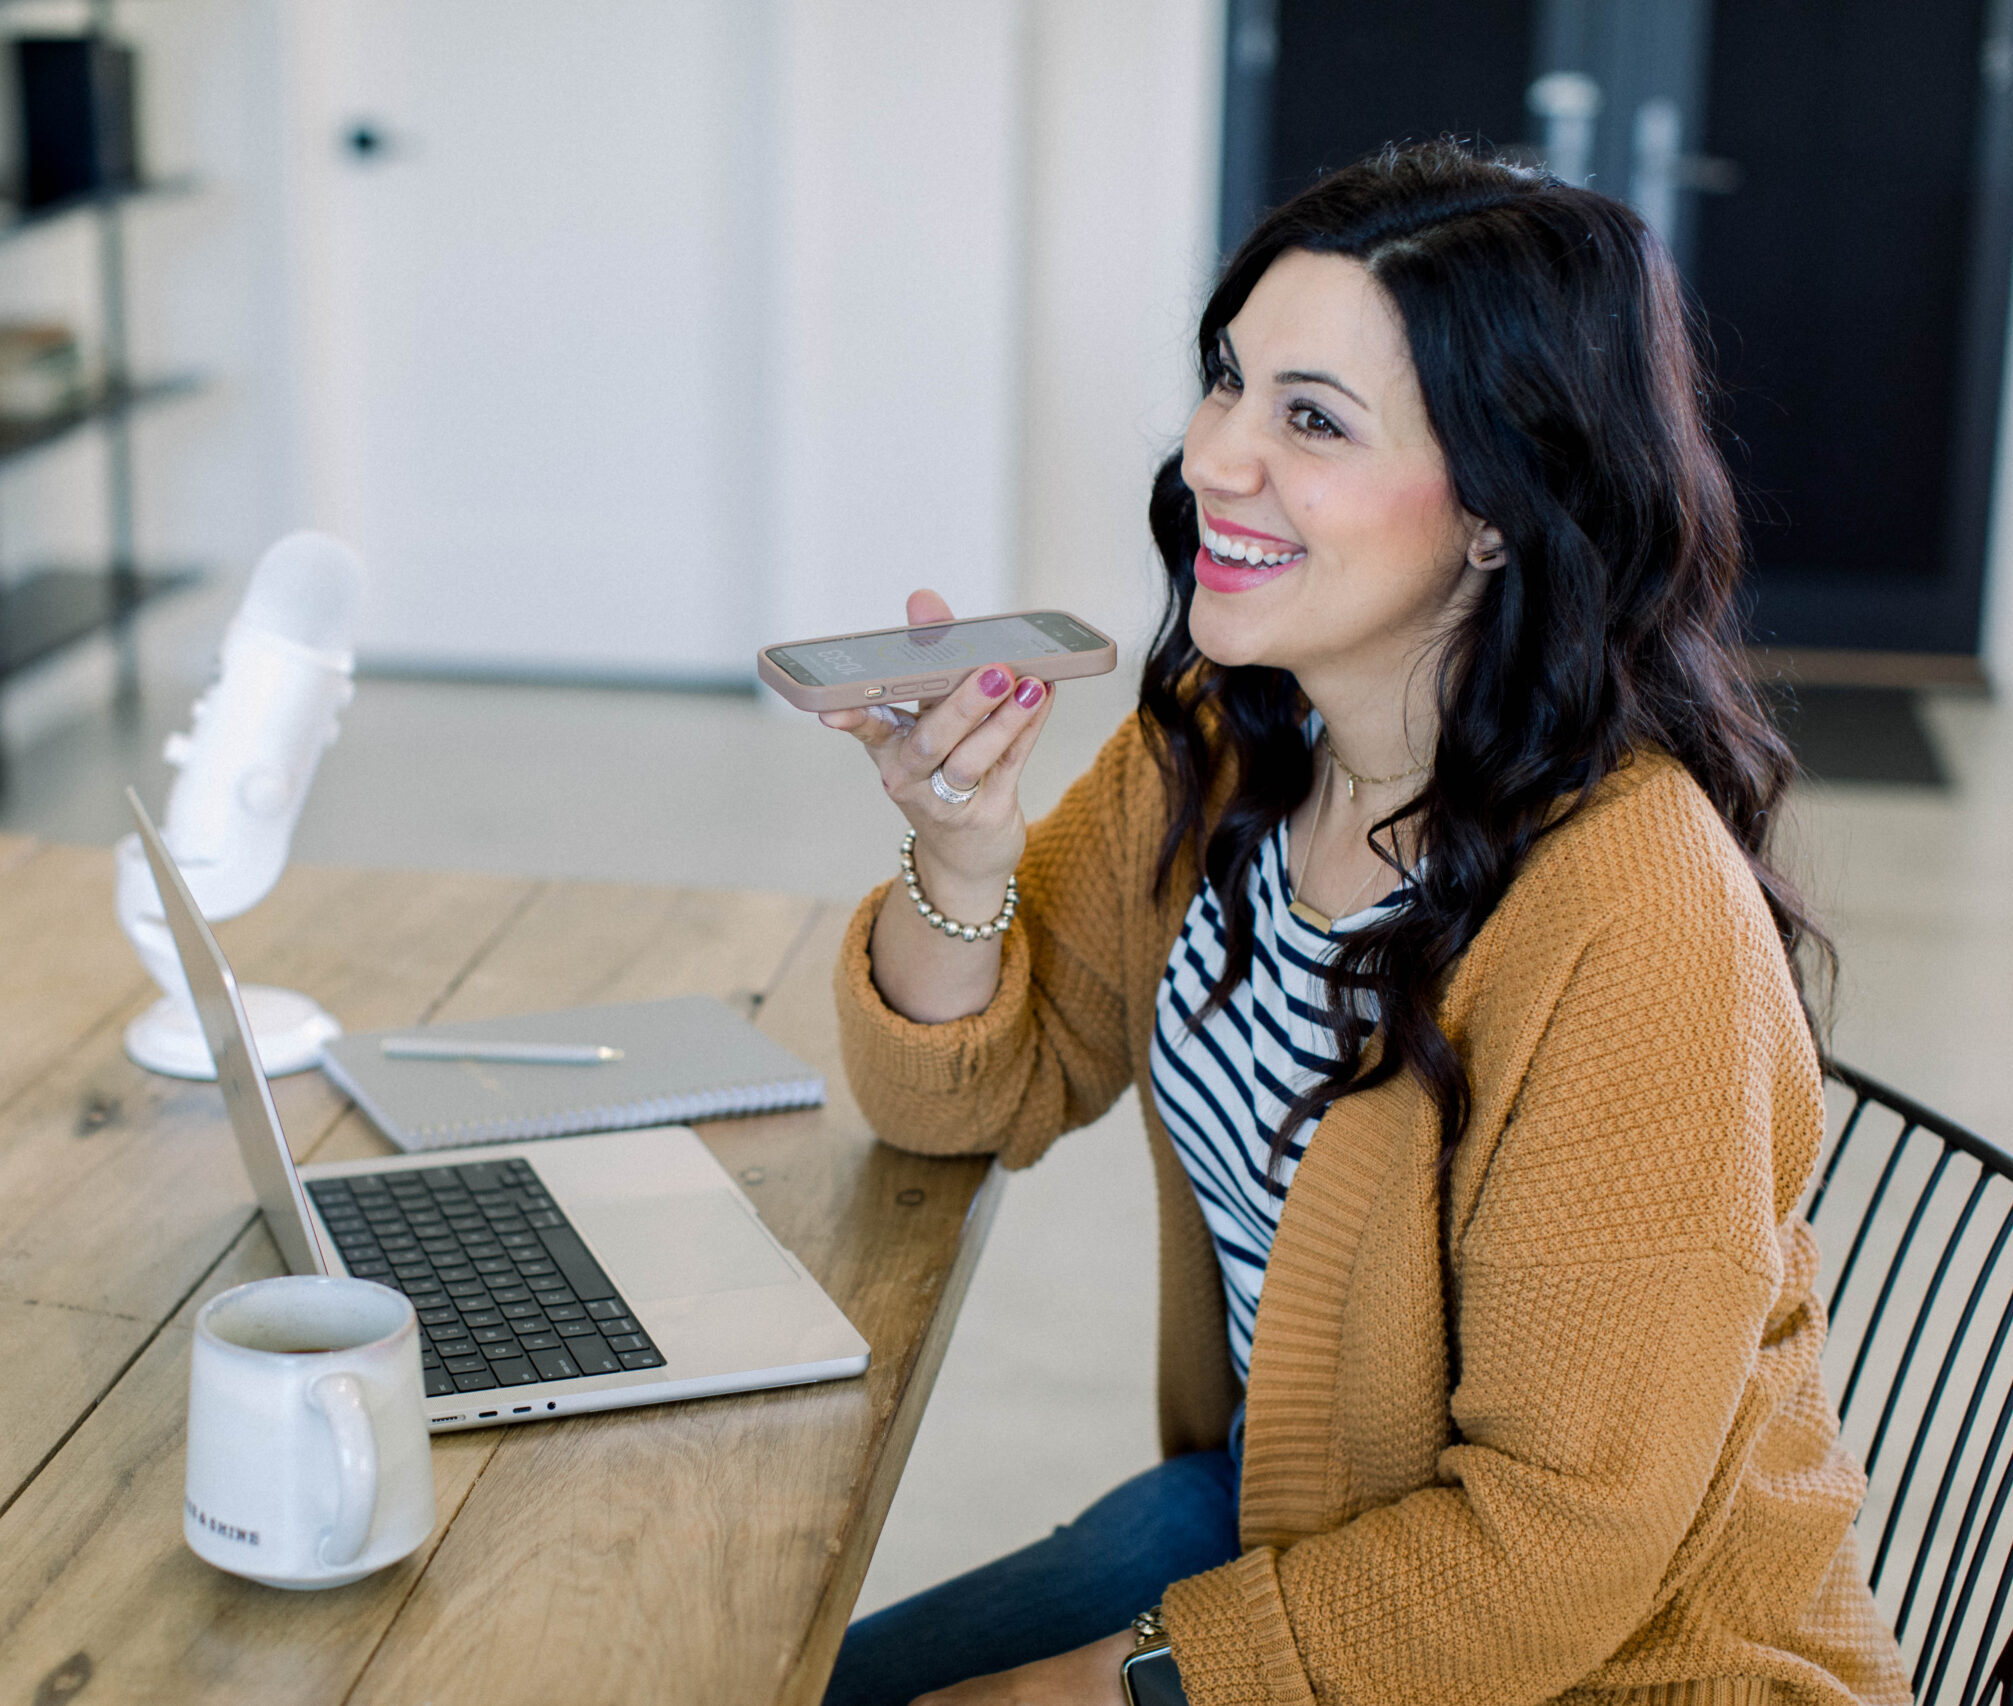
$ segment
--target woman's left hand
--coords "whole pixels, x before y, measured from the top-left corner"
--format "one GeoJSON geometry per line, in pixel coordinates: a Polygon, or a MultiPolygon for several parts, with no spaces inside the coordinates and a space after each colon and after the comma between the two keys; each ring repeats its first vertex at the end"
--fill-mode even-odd
{"type": "Polygon", "coordinates": [[[1134,1634],[1128,1629],[1105,1639],[1041,1661],[973,1679],[917,1698],[912,1706],[1125,1706],[1119,1664],[1134,1648],[1134,1634]]]}

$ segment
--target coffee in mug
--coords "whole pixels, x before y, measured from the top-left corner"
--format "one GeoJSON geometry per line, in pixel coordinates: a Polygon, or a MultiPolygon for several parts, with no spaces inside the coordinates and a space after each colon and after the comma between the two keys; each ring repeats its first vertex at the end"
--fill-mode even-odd
{"type": "Polygon", "coordinates": [[[416,1551],[432,1532],[435,1507],[416,1318],[404,1295],[369,1281],[333,1276],[295,1276],[254,1281],[213,1298],[198,1312],[192,1356],[184,1517],[184,1536],[197,1555],[225,1570],[278,1588],[342,1586],[416,1551]]]}

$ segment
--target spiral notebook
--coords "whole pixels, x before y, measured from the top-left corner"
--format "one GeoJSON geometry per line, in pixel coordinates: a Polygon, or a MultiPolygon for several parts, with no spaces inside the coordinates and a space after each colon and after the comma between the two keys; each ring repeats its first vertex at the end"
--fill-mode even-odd
{"type": "Polygon", "coordinates": [[[662,1001],[574,1008],[542,1014],[342,1036],[323,1046],[321,1068],[398,1147],[409,1152],[738,1116],[819,1105],[826,1094],[823,1077],[713,997],[692,996],[662,1001]],[[589,1065],[395,1058],[382,1052],[383,1039],[394,1036],[453,1042],[572,1045],[620,1050],[620,1058],[589,1065]]]}

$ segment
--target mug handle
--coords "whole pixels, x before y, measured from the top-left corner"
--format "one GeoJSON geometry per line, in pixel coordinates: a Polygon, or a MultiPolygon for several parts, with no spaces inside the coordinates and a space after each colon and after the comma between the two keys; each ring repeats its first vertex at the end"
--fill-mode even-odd
{"type": "Polygon", "coordinates": [[[360,1381],[351,1374],[338,1373],[325,1376],[308,1388],[309,1404],[327,1419],[334,1437],[339,1493],[337,1517],[333,1526],[322,1535],[317,1552],[321,1565],[338,1568],[353,1562],[364,1547],[375,1510],[378,1475],[376,1440],[360,1381]]]}

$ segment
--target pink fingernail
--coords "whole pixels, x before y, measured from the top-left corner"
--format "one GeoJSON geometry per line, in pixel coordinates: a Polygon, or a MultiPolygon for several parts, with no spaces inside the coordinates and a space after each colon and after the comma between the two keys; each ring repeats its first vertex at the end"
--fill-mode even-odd
{"type": "Polygon", "coordinates": [[[1009,683],[1009,678],[1006,672],[996,667],[989,667],[979,677],[979,687],[986,696],[996,698],[1005,692],[1009,683]]]}
{"type": "Polygon", "coordinates": [[[1026,709],[1032,709],[1039,705],[1045,692],[1045,684],[1037,678],[1024,678],[1014,693],[1017,704],[1026,709]]]}

